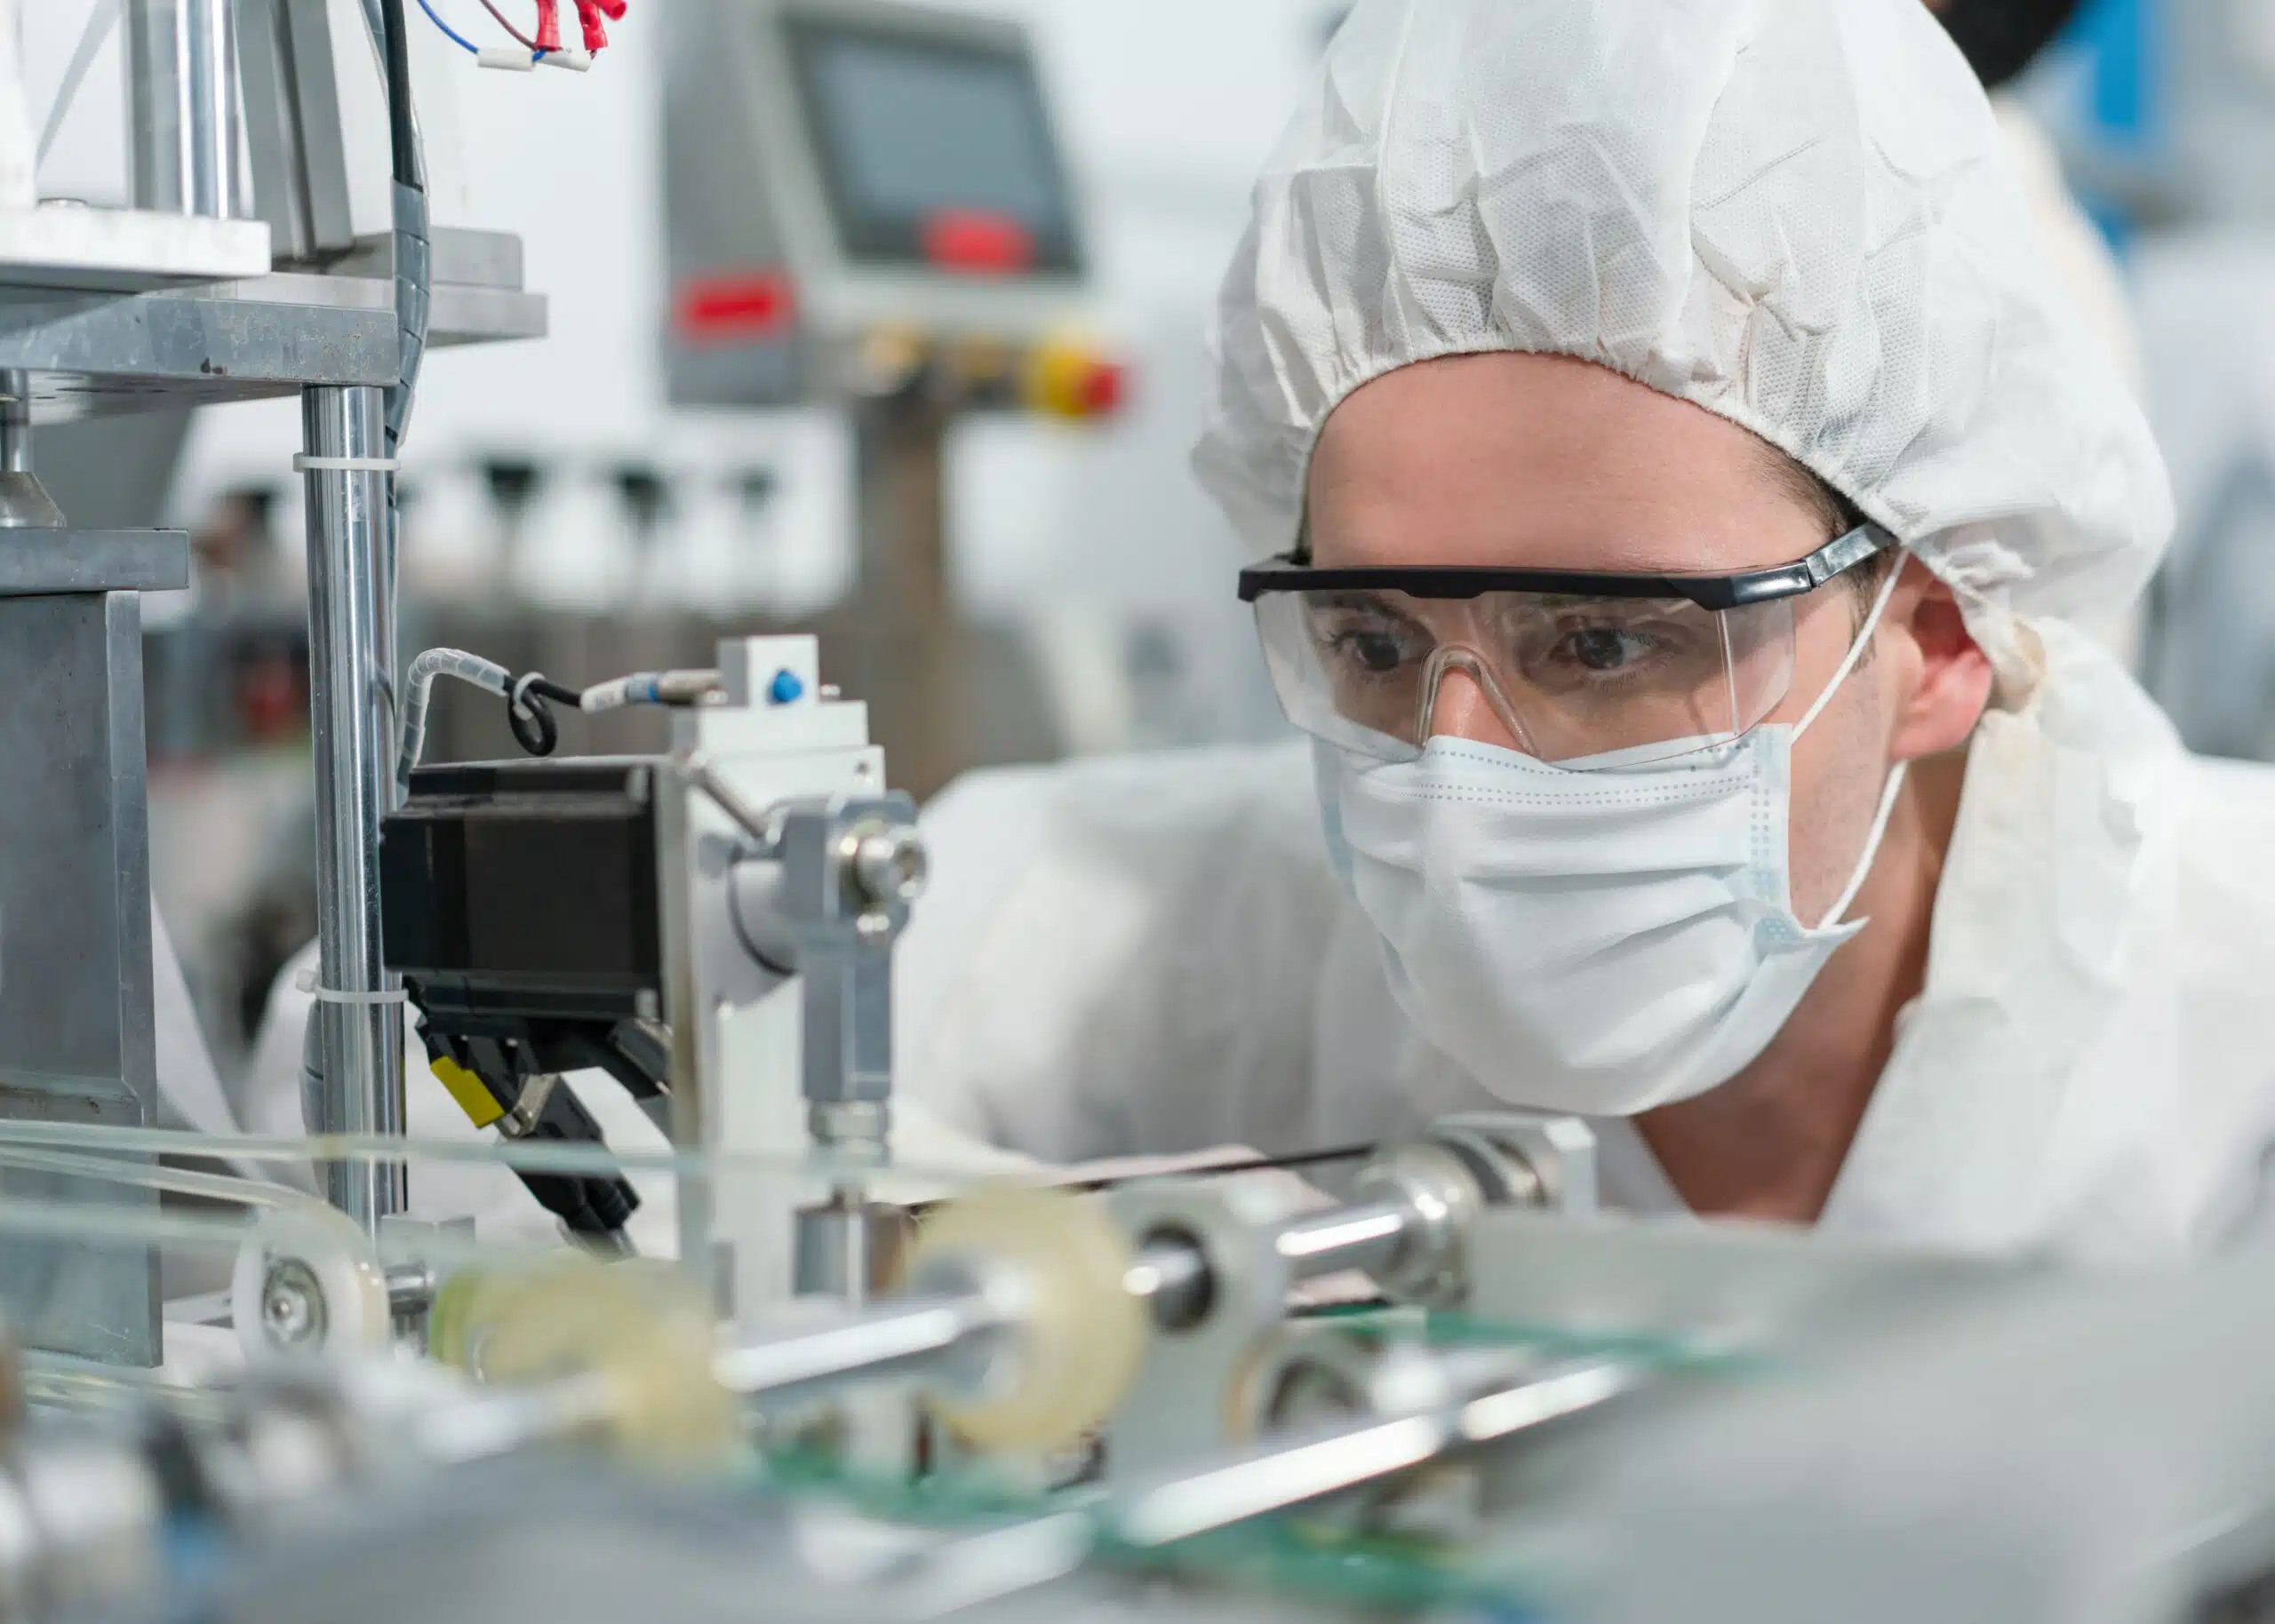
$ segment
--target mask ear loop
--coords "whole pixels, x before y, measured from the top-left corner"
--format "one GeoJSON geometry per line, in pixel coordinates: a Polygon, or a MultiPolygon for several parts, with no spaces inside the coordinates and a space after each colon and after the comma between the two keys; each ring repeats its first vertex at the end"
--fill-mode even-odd
{"type": "Polygon", "coordinates": [[[1884,583],[1862,628],[1833,676],[1795,727],[1793,736],[1798,740],[1816,720],[1864,656],[1903,572],[1906,555],[1902,553],[1884,583]]]}
{"type": "Polygon", "coordinates": [[[1725,685],[1730,720],[1728,740],[1736,741],[1744,730],[1739,719],[1739,705],[1735,676],[1736,657],[1728,629],[1728,616],[1725,614],[1716,614],[1715,618],[1725,657],[1725,685]]]}
{"type": "Polygon", "coordinates": [[[1906,774],[1908,763],[1898,761],[1892,768],[1859,863],[1846,888],[1816,927],[1819,931],[1830,929],[1841,923],[1874,864],[1906,774]]]}
{"type": "MultiPolygon", "coordinates": [[[[1840,924],[1873,866],[1906,775],[1908,763],[1900,761],[1892,767],[1860,859],[1845,889],[1816,928],[1824,931],[1840,924]]],[[[1880,590],[1861,631],[1830,683],[1795,728],[1794,736],[1797,740],[1826,706],[1836,691],[1857,665],[1873,636],[1904,567],[1901,553],[1880,590]]]]}

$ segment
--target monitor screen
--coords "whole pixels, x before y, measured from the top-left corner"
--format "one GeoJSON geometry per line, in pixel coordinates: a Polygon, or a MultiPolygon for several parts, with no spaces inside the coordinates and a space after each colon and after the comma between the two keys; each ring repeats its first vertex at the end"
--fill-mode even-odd
{"type": "Polygon", "coordinates": [[[1032,62],[1024,52],[970,41],[916,36],[870,25],[808,17],[789,19],[792,52],[825,184],[846,255],[856,260],[925,266],[962,274],[1006,275],[1076,271],[1081,269],[1066,180],[1032,62]]]}

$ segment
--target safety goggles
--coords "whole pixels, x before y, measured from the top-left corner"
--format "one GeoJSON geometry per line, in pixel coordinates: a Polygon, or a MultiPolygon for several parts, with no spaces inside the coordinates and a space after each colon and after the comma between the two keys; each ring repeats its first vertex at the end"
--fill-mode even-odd
{"type": "Polygon", "coordinates": [[[1469,680],[1521,750],[1543,760],[1578,768],[1638,765],[1729,743],[1753,729],[1786,697],[1793,673],[1797,601],[1897,543],[1888,532],[1866,523],[1793,563],[1730,576],[1664,576],[1462,567],[1320,569],[1293,553],[1242,570],[1240,596],[1253,606],[1268,666],[1283,710],[1296,726],[1335,744],[1393,760],[1415,758],[1431,736],[1441,685],[1453,672],[1469,680]]]}

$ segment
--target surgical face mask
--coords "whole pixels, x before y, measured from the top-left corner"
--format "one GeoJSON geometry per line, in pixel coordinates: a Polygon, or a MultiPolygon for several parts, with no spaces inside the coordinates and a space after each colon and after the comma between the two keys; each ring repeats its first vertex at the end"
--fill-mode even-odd
{"type": "Polygon", "coordinates": [[[1869,837],[1840,898],[1814,927],[1792,914],[1788,844],[1792,745],[1823,711],[1867,647],[1899,572],[1892,571],[1848,658],[1799,724],[1761,724],[1740,737],[1669,759],[1663,749],[1620,752],[1555,767],[1508,749],[1455,737],[1432,737],[1417,760],[1392,762],[1322,744],[1315,745],[1329,843],[1380,938],[1393,992],[1418,1031],[1500,1098],[1532,1109],[1592,1115],[1632,1115],[1707,1092],[1752,1063],[1783,1026],[1833,951],[1865,926],[1842,919],[1877,855],[1903,776],[1900,764],[1888,776],[1869,837]]]}

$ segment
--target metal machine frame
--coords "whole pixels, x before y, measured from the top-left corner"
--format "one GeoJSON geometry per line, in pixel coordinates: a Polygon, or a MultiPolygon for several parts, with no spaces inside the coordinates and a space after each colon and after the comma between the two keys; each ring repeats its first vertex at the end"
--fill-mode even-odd
{"type": "MultiPolygon", "coordinates": [[[[302,471],[307,482],[325,1104],[330,1126],[399,1132],[403,1109],[399,996],[380,967],[376,851],[391,786],[395,557],[381,401],[400,373],[400,338],[389,274],[314,275],[273,272],[270,224],[246,218],[234,186],[243,117],[228,44],[233,9],[227,0],[139,4],[129,22],[137,100],[168,110],[137,109],[137,186],[165,206],[122,211],[40,203],[27,156],[34,150],[13,44],[16,0],[0,0],[0,616],[69,617],[89,602],[85,649],[41,674],[76,672],[109,720],[98,730],[108,752],[97,778],[30,767],[50,751],[60,760],[84,753],[84,718],[20,706],[9,825],[39,858],[52,917],[116,922],[109,946],[57,963],[120,1006],[108,1030],[116,1054],[63,1062],[0,1028],[0,1060],[12,1095],[59,1074],[90,1075],[141,1120],[155,1108],[140,676],[132,591],[188,584],[181,537],[95,537],[70,531],[38,486],[31,456],[38,425],[93,415],[299,394],[304,399],[302,471]],[[72,896],[57,894],[81,869],[25,840],[63,831],[110,840],[112,856],[72,896]]],[[[304,258],[339,247],[337,108],[323,10],[291,0],[254,0],[253,56],[265,71],[259,102],[292,105],[289,142],[276,119],[251,118],[262,205],[291,227],[278,244],[304,258]]],[[[546,304],[521,290],[519,258],[476,235],[440,264],[432,311],[434,343],[472,343],[542,335],[546,304]],[[476,267],[477,284],[453,284],[452,268],[476,267]]],[[[368,1227],[401,1207],[400,1179],[372,1170],[342,1177],[338,1204],[368,1227]]],[[[0,919],[2,958],[39,917],[27,905],[0,919]]],[[[104,1353],[131,1360],[155,1358],[155,1325],[104,1353]]]]}

